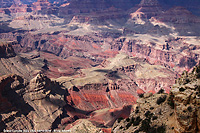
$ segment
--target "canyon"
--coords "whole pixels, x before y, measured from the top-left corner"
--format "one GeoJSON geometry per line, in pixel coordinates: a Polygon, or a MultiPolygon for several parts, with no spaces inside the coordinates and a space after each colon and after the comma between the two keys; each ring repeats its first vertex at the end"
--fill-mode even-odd
{"type": "MultiPolygon", "coordinates": [[[[198,81],[199,68],[197,65],[200,59],[200,25],[200,12],[197,8],[200,4],[197,0],[193,0],[189,3],[178,0],[174,2],[163,0],[107,0],[103,1],[95,0],[31,0],[27,1],[21,0],[12,0],[6,1],[2,0],[0,3],[0,121],[0,131],[7,130],[70,130],[73,132],[86,132],[90,130],[93,132],[132,132],[151,130],[165,130],[171,132],[184,132],[189,131],[194,132],[199,129],[198,124],[190,122],[182,118],[181,114],[184,109],[190,107],[184,103],[183,97],[191,98],[189,94],[197,93],[197,90],[190,87],[199,86],[198,81]],[[179,124],[175,126],[169,122],[163,127],[164,122],[169,118],[179,124]],[[151,111],[155,114],[163,113],[152,122],[151,111]],[[175,104],[175,110],[169,107],[167,100],[175,104]],[[157,99],[165,99],[162,104],[156,104],[157,99]],[[145,130],[143,126],[147,123],[151,123],[151,125],[146,125],[145,130]],[[134,112],[140,112],[141,118],[134,112]],[[183,125],[187,121],[190,127],[183,125]],[[182,74],[183,70],[185,73],[184,77],[182,74]],[[181,87],[187,91],[182,91],[181,87]],[[151,105],[155,108],[151,110],[151,105]]],[[[194,106],[193,103],[188,103],[191,107],[189,116],[191,121],[196,120],[192,116],[199,113],[193,110],[194,106]]],[[[197,94],[192,98],[198,97],[197,94]]]]}

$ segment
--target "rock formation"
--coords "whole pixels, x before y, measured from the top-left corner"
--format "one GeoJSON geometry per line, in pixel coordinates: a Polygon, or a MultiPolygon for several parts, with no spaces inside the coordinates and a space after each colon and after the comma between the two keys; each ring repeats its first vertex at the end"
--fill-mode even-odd
{"type": "Polygon", "coordinates": [[[192,13],[188,2],[178,3],[184,7],[179,6],[169,9],[173,3],[165,0],[72,0],[27,0],[0,0],[0,39],[9,41],[11,42],[0,45],[0,76],[2,76],[0,84],[0,109],[1,131],[4,129],[63,129],[77,131],[111,132],[111,128],[115,122],[112,132],[132,132],[149,131],[154,132],[158,131],[179,132],[194,132],[199,130],[198,115],[198,97],[199,75],[194,75],[200,71],[198,67],[194,69],[193,74],[184,74],[186,79],[180,78],[172,90],[172,86],[176,78],[180,77],[180,73],[184,70],[189,71],[195,66],[200,59],[200,41],[199,37],[200,33],[199,27],[200,19],[192,13]],[[139,105],[134,105],[137,101],[139,105]],[[174,109],[169,107],[174,105],[174,109]],[[130,116],[131,110],[134,110],[130,116]]]}
{"type": "Polygon", "coordinates": [[[105,61],[102,68],[96,67],[85,69],[80,70],[80,75],[75,77],[61,77],[56,80],[62,82],[64,87],[68,88],[69,95],[66,98],[69,104],[73,106],[74,105],[80,109],[89,111],[92,110],[107,108],[108,107],[113,108],[120,107],[124,105],[130,105],[134,104],[138,96],[137,95],[141,92],[137,90],[141,90],[144,92],[154,92],[154,93],[158,91],[162,88],[169,92],[170,88],[170,84],[172,85],[176,76],[173,72],[162,67],[153,66],[146,63],[144,60],[136,58],[130,58],[125,54],[118,54],[116,57],[108,59],[109,60],[105,61]]]}
{"type": "Polygon", "coordinates": [[[31,79],[32,78],[40,71],[45,70],[44,67],[46,64],[43,58],[42,60],[38,54],[33,52],[33,53],[28,55],[24,54],[20,54],[20,55],[15,53],[13,47],[15,45],[17,45],[17,42],[2,42],[2,43],[0,46],[0,67],[1,71],[0,72],[0,76],[12,74],[17,74],[21,76],[23,76],[27,79],[31,79]]]}
{"type": "Polygon", "coordinates": [[[20,130],[25,129],[30,131],[33,130],[48,130],[53,128],[55,122],[58,117],[63,113],[62,108],[65,104],[65,102],[62,95],[65,94],[58,84],[55,82],[53,82],[49,79],[41,74],[38,74],[35,78],[30,81],[30,83],[24,81],[22,77],[15,75],[4,77],[2,78],[0,83],[1,93],[1,104],[0,102],[1,108],[1,132],[3,129],[10,130],[20,130]],[[63,93],[59,96],[59,91],[63,93]]]}
{"type": "Polygon", "coordinates": [[[49,0],[38,0],[38,1],[33,3],[32,6],[32,7],[34,11],[41,10],[45,10],[50,7],[51,7],[51,4],[47,1],[49,0]]]}
{"type": "Polygon", "coordinates": [[[199,95],[200,89],[199,91],[200,81],[199,82],[200,75],[200,65],[195,67],[194,68],[191,73],[184,72],[181,77],[176,82],[176,83],[171,91],[170,97],[172,98],[170,102],[174,104],[175,122],[176,123],[175,128],[175,132],[182,132],[180,133],[187,132],[195,132],[199,131],[200,127],[200,123],[199,102],[199,95]]]}
{"type": "Polygon", "coordinates": [[[0,58],[7,58],[16,56],[16,52],[15,54],[14,50],[12,46],[12,42],[10,43],[6,43],[2,42],[0,45],[0,58]]]}
{"type": "Polygon", "coordinates": [[[142,98],[138,99],[135,109],[128,118],[123,120],[119,119],[114,125],[112,130],[116,133],[119,132],[141,132],[139,131],[148,132],[171,132],[180,133],[189,132],[194,133],[199,131],[199,89],[200,83],[199,85],[200,71],[200,64],[191,71],[191,73],[183,72],[181,78],[177,79],[175,84],[169,94],[164,93],[161,91],[157,94],[152,95],[152,93],[147,93],[141,96],[142,98]]]}
{"type": "Polygon", "coordinates": [[[200,17],[194,15],[184,7],[174,7],[163,13],[162,15],[155,17],[158,21],[162,22],[169,23],[173,24],[176,29],[176,31],[178,31],[180,35],[199,35],[199,32],[193,29],[194,28],[199,28],[198,26],[200,22],[200,17]]]}

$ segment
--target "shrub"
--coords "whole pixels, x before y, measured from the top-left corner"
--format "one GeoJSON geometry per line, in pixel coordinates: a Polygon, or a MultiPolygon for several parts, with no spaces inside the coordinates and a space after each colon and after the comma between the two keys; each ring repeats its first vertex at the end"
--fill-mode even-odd
{"type": "Polygon", "coordinates": [[[149,131],[151,127],[150,126],[150,119],[145,119],[144,121],[143,119],[140,129],[141,131],[148,132],[149,131]]]}
{"type": "Polygon", "coordinates": [[[123,118],[121,117],[117,119],[117,122],[120,123],[122,119],[123,121],[123,118]]]}
{"type": "Polygon", "coordinates": [[[129,122],[130,120],[130,118],[127,118],[126,121],[129,122]]]}
{"type": "Polygon", "coordinates": [[[186,109],[190,112],[192,112],[192,107],[190,106],[186,109]]]}
{"type": "Polygon", "coordinates": [[[144,93],[142,93],[137,95],[141,98],[145,97],[144,96],[144,93]]]}
{"type": "Polygon", "coordinates": [[[174,108],[174,104],[173,97],[174,97],[171,93],[168,99],[168,104],[173,110],[174,108]]]}
{"type": "Polygon", "coordinates": [[[142,119],[140,119],[139,115],[134,122],[133,120],[133,125],[136,126],[138,126],[140,123],[142,119]]]}
{"type": "Polygon", "coordinates": [[[159,117],[155,116],[154,116],[153,115],[152,120],[155,120],[159,117]]]}
{"type": "Polygon", "coordinates": [[[167,96],[165,95],[160,96],[157,100],[157,104],[159,105],[165,101],[167,96]]]}
{"type": "Polygon", "coordinates": [[[178,90],[182,92],[186,90],[182,87],[178,90]]]}
{"type": "Polygon", "coordinates": [[[161,89],[156,93],[160,94],[164,93],[164,89],[161,89]]]}

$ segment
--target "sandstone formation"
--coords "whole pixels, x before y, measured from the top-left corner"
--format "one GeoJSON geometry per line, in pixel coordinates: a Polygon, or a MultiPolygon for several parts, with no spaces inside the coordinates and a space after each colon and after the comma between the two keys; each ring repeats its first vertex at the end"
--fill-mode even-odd
{"type": "Polygon", "coordinates": [[[120,38],[112,39],[111,35],[110,37],[106,37],[90,35],[79,36],[75,35],[65,35],[62,33],[56,35],[52,34],[51,35],[45,34],[40,35],[24,34],[26,35],[21,34],[3,33],[0,37],[13,40],[18,40],[19,45],[14,46],[16,52],[26,52],[37,49],[41,51],[45,51],[50,52],[54,54],[63,58],[67,58],[71,56],[86,58],[94,61],[95,62],[99,63],[107,58],[115,56],[119,51],[125,52],[131,56],[137,56],[135,57],[145,58],[152,64],[160,65],[165,66],[173,70],[173,69],[179,72],[190,69],[197,63],[199,59],[199,55],[198,51],[199,47],[198,44],[199,40],[193,36],[188,38],[184,36],[180,37],[172,37],[172,38],[164,36],[160,37],[160,38],[149,35],[134,35],[134,37],[120,38]]]}
{"type": "Polygon", "coordinates": [[[142,90],[144,92],[156,92],[162,88],[169,92],[171,86],[174,82],[176,76],[172,71],[168,70],[163,67],[154,66],[150,65],[142,59],[134,58],[130,58],[125,54],[119,54],[115,57],[111,58],[104,62],[103,67],[95,67],[88,69],[81,69],[80,74],[75,77],[61,77],[56,80],[62,83],[64,87],[68,88],[69,95],[66,98],[69,105],[74,105],[80,109],[89,111],[91,110],[102,109],[108,107],[113,108],[120,107],[124,105],[131,105],[135,103],[137,98],[137,94],[140,93],[138,90],[142,90]]]}
{"type": "Polygon", "coordinates": [[[148,19],[154,16],[156,16],[162,13],[162,9],[163,10],[161,6],[158,1],[159,0],[141,0],[141,2],[136,6],[138,7],[133,7],[132,10],[131,8],[129,12],[133,11],[136,12],[140,12],[144,14],[145,14],[146,19],[148,19]]]}
{"type": "Polygon", "coordinates": [[[15,75],[2,77],[0,85],[1,91],[1,104],[0,102],[1,108],[1,126],[0,128],[2,132],[3,129],[12,130],[30,130],[28,131],[35,130],[48,130],[54,128],[54,124],[56,120],[63,112],[62,108],[65,104],[63,97],[64,94],[58,83],[52,81],[46,77],[40,74],[38,74],[35,78],[30,81],[30,83],[25,81],[22,77],[15,75]],[[62,95],[59,94],[62,92],[62,95]]]}
{"type": "Polygon", "coordinates": [[[189,71],[195,66],[200,59],[199,49],[200,50],[199,28],[200,20],[198,16],[198,3],[196,0],[196,8],[193,1],[181,3],[179,0],[170,1],[162,0],[71,0],[0,0],[0,39],[11,42],[0,45],[0,89],[0,132],[4,129],[41,129],[50,130],[59,129],[71,130],[74,132],[111,132],[111,128],[114,123],[113,132],[154,132],[158,131],[163,132],[194,132],[199,130],[198,106],[199,67],[195,68],[192,75],[185,72],[181,79],[177,80],[177,84],[171,89],[175,81],[184,70],[189,71]],[[174,105],[174,109],[169,107],[174,105]],[[132,110],[134,110],[130,116],[129,115],[132,110]],[[173,4],[175,7],[171,8],[173,4]]]}
{"type": "Polygon", "coordinates": [[[200,127],[199,120],[200,120],[199,111],[199,92],[200,80],[199,82],[200,74],[200,65],[195,67],[194,68],[191,73],[184,72],[181,77],[176,82],[176,83],[171,91],[170,97],[172,98],[171,101],[174,105],[174,110],[176,120],[175,121],[176,125],[175,126],[175,132],[182,132],[180,133],[187,132],[195,132],[199,131],[200,127]]]}
{"type": "Polygon", "coordinates": [[[164,22],[167,23],[172,23],[176,29],[176,31],[178,31],[180,35],[199,35],[199,32],[193,28],[199,28],[198,26],[200,22],[200,17],[198,17],[194,15],[189,11],[186,8],[182,7],[175,7],[170,9],[161,15],[159,16],[157,16],[158,21],[164,22]]]}
{"type": "Polygon", "coordinates": [[[38,0],[38,1],[33,3],[32,6],[33,10],[37,11],[38,10],[45,10],[51,6],[51,4],[47,1],[49,0],[38,0]]]}
{"type": "Polygon", "coordinates": [[[15,43],[13,42],[9,43],[5,43],[5,45],[3,41],[0,45],[0,58],[6,58],[13,57],[17,54],[13,51],[15,50],[12,48],[12,43],[15,43]]]}
{"type": "MultiPolygon", "coordinates": [[[[1,119],[0,130],[25,130],[31,131],[48,130],[60,130],[64,128],[66,130],[84,130],[85,127],[81,127],[79,121],[81,121],[81,119],[85,119],[82,124],[85,125],[87,123],[92,126],[93,130],[103,131],[112,126],[116,119],[121,118],[127,118],[131,110],[131,106],[126,106],[114,109],[107,109],[96,111],[85,111],[74,107],[67,104],[64,96],[70,95],[58,82],[52,81],[48,78],[41,74],[39,74],[29,82],[25,80],[21,77],[17,75],[13,75],[1,77],[0,88],[0,100],[1,98],[0,107],[1,119]],[[71,129],[72,125],[75,126],[71,129]],[[80,127],[76,127],[79,125],[80,127]]],[[[85,130],[88,130],[87,127],[85,130]]]]}
{"type": "Polygon", "coordinates": [[[1,54],[0,55],[0,66],[1,70],[0,72],[0,76],[12,74],[17,74],[25,77],[26,79],[30,79],[34,76],[40,71],[45,70],[45,65],[47,65],[44,60],[45,59],[41,59],[37,53],[33,53],[28,55],[26,54],[22,54],[18,55],[14,52],[13,45],[16,45],[16,42],[3,42],[0,47],[1,54]]]}
{"type": "Polygon", "coordinates": [[[198,104],[199,98],[199,83],[200,65],[197,65],[190,73],[184,72],[180,78],[176,80],[176,84],[173,87],[169,94],[164,93],[160,90],[158,94],[147,93],[141,96],[142,98],[138,99],[135,109],[128,118],[123,120],[119,119],[114,125],[112,131],[115,132],[169,132],[182,133],[189,132],[194,133],[199,131],[199,102],[198,104]]]}

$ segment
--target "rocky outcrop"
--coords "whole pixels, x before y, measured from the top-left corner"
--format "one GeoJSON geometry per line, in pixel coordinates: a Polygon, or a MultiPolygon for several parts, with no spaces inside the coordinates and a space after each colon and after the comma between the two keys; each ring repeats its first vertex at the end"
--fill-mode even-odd
{"type": "Polygon", "coordinates": [[[48,0],[39,0],[36,2],[32,3],[31,7],[32,5],[32,8],[33,11],[38,11],[45,10],[46,12],[46,10],[51,8],[52,7],[51,2],[50,4],[48,0]]]}
{"type": "Polygon", "coordinates": [[[88,0],[83,1],[79,0],[75,1],[76,0],[71,0],[73,1],[69,1],[71,2],[65,6],[60,8],[59,10],[59,14],[60,16],[64,16],[73,14],[88,13],[94,12],[96,11],[100,11],[105,9],[109,7],[105,4],[108,4],[104,1],[100,1],[96,0],[92,1],[88,0]]]}
{"type": "Polygon", "coordinates": [[[10,13],[23,13],[30,12],[33,10],[31,8],[24,4],[13,4],[9,9],[10,13]]]}
{"type": "MultiPolygon", "coordinates": [[[[129,10],[130,16],[130,17],[135,23],[139,24],[137,21],[146,21],[152,17],[162,14],[163,9],[162,8],[158,1],[159,0],[142,0],[137,6],[132,8],[132,9],[129,10]]],[[[140,23],[140,25],[141,24],[143,23],[140,23]]]]}
{"type": "Polygon", "coordinates": [[[70,23],[83,23],[98,24],[106,23],[106,21],[111,20],[119,20],[126,17],[125,12],[122,10],[112,7],[109,8],[101,11],[97,11],[93,13],[90,15],[77,15],[73,16],[73,17],[70,23]]]}
{"type": "Polygon", "coordinates": [[[162,38],[166,41],[160,42],[155,42],[150,40],[146,41],[143,41],[142,38],[128,39],[128,38],[116,39],[100,37],[98,38],[92,35],[78,36],[70,35],[66,35],[66,36],[61,33],[57,35],[52,35],[42,34],[41,36],[37,35],[27,34],[23,35],[19,34],[14,35],[10,33],[8,34],[1,34],[1,38],[10,38],[13,40],[18,40],[19,45],[14,45],[15,50],[18,54],[18,52],[26,52],[31,51],[37,49],[42,51],[46,51],[54,54],[63,58],[67,58],[71,56],[76,56],[83,58],[87,58],[96,62],[100,63],[107,58],[115,56],[118,51],[122,51],[127,53],[131,56],[134,56],[142,58],[146,58],[151,64],[155,64],[165,66],[169,68],[174,69],[179,72],[183,71],[185,69],[189,69],[193,67],[197,63],[199,59],[199,55],[197,51],[200,48],[195,44],[190,44],[190,41],[187,42],[187,40],[185,37],[181,38],[162,38]],[[180,52],[182,54],[176,54],[180,52]]]}
{"type": "Polygon", "coordinates": [[[200,22],[200,20],[199,16],[196,16],[191,13],[193,12],[191,12],[184,7],[183,7],[177,6],[179,7],[174,7],[168,10],[162,14],[155,17],[157,20],[157,21],[166,23],[167,24],[171,24],[176,28],[175,30],[181,35],[199,35],[199,32],[193,29],[194,28],[199,28],[198,26],[200,22]]]}
{"type": "Polygon", "coordinates": [[[1,132],[3,129],[10,130],[30,130],[28,131],[35,130],[49,130],[55,128],[56,122],[55,122],[58,117],[62,115],[63,111],[63,106],[65,106],[65,102],[62,95],[65,95],[65,91],[61,89],[58,83],[52,81],[42,74],[38,74],[36,77],[29,82],[24,82],[24,79],[16,75],[5,77],[2,78],[0,83],[1,93],[1,104],[0,102],[1,108],[1,124],[4,127],[1,127],[1,132]]]}
{"type": "Polygon", "coordinates": [[[12,97],[5,97],[5,95],[10,95],[8,94],[4,94],[8,92],[6,91],[11,91],[13,90],[9,90],[9,88],[14,90],[20,87],[21,87],[25,86],[23,85],[24,83],[24,79],[17,75],[9,75],[11,76],[7,76],[1,77],[0,88],[0,97],[1,101],[0,105],[1,103],[0,107],[1,113],[5,112],[10,111],[15,108],[11,105],[15,103],[11,103],[10,98],[12,97]]]}
{"type": "MultiPolygon", "coordinates": [[[[37,49],[38,50],[52,53],[63,58],[67,58],[71,56],[81,58],[85,58],[94,62],[99,63],[108,58],[113,57],[120,51],[126,52],[130,56],[144,58],[151,64],[164,66],[179,73],[180,72],[191,69],[197,63],[199,59],[199,55],[198,50],[199,48],[197,44],[193,44],[191,43],[198,40],[191,41],[187,41],[186,37],[180,38],[161,38],[165,41],[160,42],[151,40],[144,41],[141,35],[141,38],[130,39],[128,38],[122,38],[112,39],[111,37],[105,38],[99,35],[102,34],[96,34],[100,36],[88,35],[82,36],[68,35],[64,35],[61,33],[56,35],[52,34],[48,35],[49,34],[34,35],[26,33],[25,35],[19,34],[4,33],[6,34],[1,34],[1,38],[9,38],[13,40],[18,40],[18,44],[14,46],[16,53],[27,52],[37,49]]],[[[48,56],[44,57],[48,59],[48,56]]],[[[154,39],[160,39],[156,38],[154,39]]]]}
{"type": "Polygon", "coordinates": [[[25,116],[33,109],[23,100],[22,95],[24,93],[24,89],[26,85],[26,83],[23,78],[17,75],[9,75],[11,76],[7,76],[1,77],[0,86],[0,106],[1,120],[0,129],[2,133],[3,131],[3,129],[21,129],[26,127],[31,129],[32,127],[31,122],[32,121],[25,116]],[[23,120],[23,124],[19,124],[22,122],[23,120]]]}
{"type": "Polygon", "coordinates": [[[33,53],[28,55],[24,54],[17,55],[14,51],[13,46],[17,44],[17,42],[5,42],[0,45],[0,67],[1,71],[0,72],[0,76],[12,74],[14,73],[25,77],[25,78],[30,80],[32,78],[40,71],[44,70],[45,72],[45,66],[46,64],[44,59],[41,59],[38,53],[33,53]]]}
{"type": "Polygon", "coordinates": [[[160,21],[165,22],[170,22],[178,24],[189,23],[199,23],[200,21],[200,19],[198,17],[194,15],[189,11],[187,9],[183,7],[175,7],[173,8],[172,8],[167,11],[162,15],[165,17],[161,17],[160,15],[159,19],[160,21]]]}
{"type": "Polygon", "coordinates": [[[185,69],[186,70],[192,69],[191,68],[196,65],[199,59],[199,54],[191,50],[189,50],[189,46],[190,47],[188,43],[185,43],[185,39],[181,38],[173,38],[175,39],[170,39],[165,41],[163,45],[159,45],[162,46],[159,48],[155,46],[150,42],[149,42],[148,46],[145,42],[144,44],[140,41],[142,40],[127,40],[125,39],[122,43],[122,39],[118,40],[115,41],[115,44],[112,44],[112,48],[117,50],[118,49],[122,50],[120,51],[125,51],[130,55],[142,58],[146,58],[149,63],[151,64],[155,64],[165,66],[165,67],[173,69],[179,72],[181,72],[185,69]],[[182,54],[177,54],[178,51],[182,52],[182,54]],[[188,51],[187,49],[183,49],[183,47],[188,48],[188,51]],[[176,49],[176,53],[174,50],[172,49],[176,49]],[[185,53],[186,51],[187,55],[183,53],[185,53]],[[176,44],[180,43],[179,44],[179,45],[176,44]]]}
{"type": "Polygon", "coordinates": [[[173,112],[173,111],[167,103],[167,94],[158,94],[152,95],[152,93],[147,93],[142,96],[144,97],[137,100],[137,104],[135,107],[135,109],[127,119],[118,119],[113,126],[112,130],[114,133],[118,133],[123,132],[123,133],[130,132],[173,132],[172,127],[171,125],[167,126],[169,120],[169,124],[172,118],[173,117],[169,115],[174,113],[173,112]],[[167,123],[167,124],[164,123],[168,122],[167,123]],[[159,100],[162,99],[161,101],[159,100]]]}
{"type": "Polygon", "coordinates": [[[119,107],[125,105],[129,105],[134,104],[136,99],[134,95],[133,95],[129,92],[117,89],[117,86],[115,91],[114,87],[115,88],[116,87],[110,85],[111,88],[108,87],[108,84],[86,84],[86,85],[78,87],[75,86],[69,90],[69,93],[70,95],[66,97],[68,104],[73,105],[77,105],[75,106],[83,110],[88,110],[88,111],[106,108],[108,107],[110,108],[114,108],[119,107]],[[111,90],[112,88],[113,87],[113,90],[111,90]]]}
{"type": "Polygon", "coordinates": [[[134,110],[128,118],[123,120],[118,119],[111,130],[116,133],[119,132],[168,132],[183,133],[188,132],[195,133],[199,131],[199,88],[200,84],[199,80],[200,76],[200,65],[194,67],[194,69],[190,73],[184,72],[180,78],[176,80],[176,83],[171,90],[169,94],[163,93],[163,90],[159,91],[158,94],[147,93],[140,96],[141,98],[137,100],[137,104],[134,110]]]}
{"type": "Polygon", "coordinates": [[[30,115],[31,116],[33,117],[34,121],[33,120],[34,128],[37,129],[43,130],[47,129],[51,129],[55,120],[63,113],[63,110],[62,109],[65,105],[66,104],[63,98],[63,95],[65,95],[65,91],[60,88],[59,86],[60,85],[53,82],[45,76],[41,74],[38,74],[35,78],[30,81],[28,90],[27,90],[25,95],[23,96],[25,101],[33,108],[35,112],[31,112],[30,115]],[[60,94],[58,93],[59,91],[63,93],[64,94],[60,94]]]}
{"type": "Polygon", "coordinates": [[[0,7],[3,8],[9,7],[13,4],[13,0],[8,0],[4,1],[6,0],[1,0],[0,3],[0,7]]]}
{"type": "Polygon", "coordinates": [[[124,105],[130,105],[134,104],[138,96],[136,96],[142,92],[152,92],[154,93],[158,91],[162,88],[169,92],[170,88],[170,84],[172,85],[176,76],[173,72],[163,67],[159,67],[152,65],[150,65],[141,59],[135,58],[130,58],[125,54],[118,54],[116,57],[107,59],[102,65],[102,68],[96,67],[85,69],[80,70],[80,75],[75,77],[70,78],[64,77],[58,78],[57,81],[62,82],[64,87],[68,88],[69,95],[66,98],[69,105],[74,105],[80,109],[89,111],[92,110],[107,108],[107,107],[112,108],[120,107],[124,105]]]}
{"type": "Polygon", "coordinates": [[[63,118],[61,121],[61,123],[58,127],[58,130],[63,128],[66,130],[70,130],[73,132],[82,132],[90,130],[91,132],[96,131],[100,132],[101,131],[110,133],[111,131],[111,127],[116,120],[116,119],[121,118],[127,118],[129,115],[132,108],[132,106],[125,106],[117,108],[110,108],[112,109],[107,108],[90,112],[81,110],[67,106],[67,112],[70,117],[63,118]],[[88,125],[89,126],[84,126],[84,125],[88,125]]]}
{"type": "Polygon", "coordinates": [[[200,109],[199,102],[199,93],[200,79],[199,81],[200,75],[200,65],[195,67],[194,68],[191,73],[187,73],[186,71],[182,74],[181,78],[179,78],[171,91],[170,97],[172,98],[170,102],[174,104],[174,110],[176,121],[175,119],[176,125],[175,131],[183,133],[184,132],[195,132],[199,131],[200,127],[200,118],[199,107],[200,109]]]}
{"type": "Polygon", "coordinates": [[[56,14],[58,9],[58,7],[53,7],[53,5],[52,4],[47,1],[49,0],[38,0],[37,2],[35,1],[29,1],[23,2],[25,1],[21,2],[20,0],[18,1],[13,1],[9,3],[10,2],[5,3],[7,4],[1,8],[0,7],[0,12],[3,13],[10,15],[8,14],[12,13],[16,14],[21,13],[38,12],[39,11],[40,13],[42,9],[43,10],[42,13],[51,14],[56,14]]]}
{"type": "Polygon", "coordinates": [[[12,42],[8,43],[4,42],[0,44],[0,58],[7,58],[16,56],[16,52],[15,54],[14,50],[12,46],[15,42],[12,42]]]}

